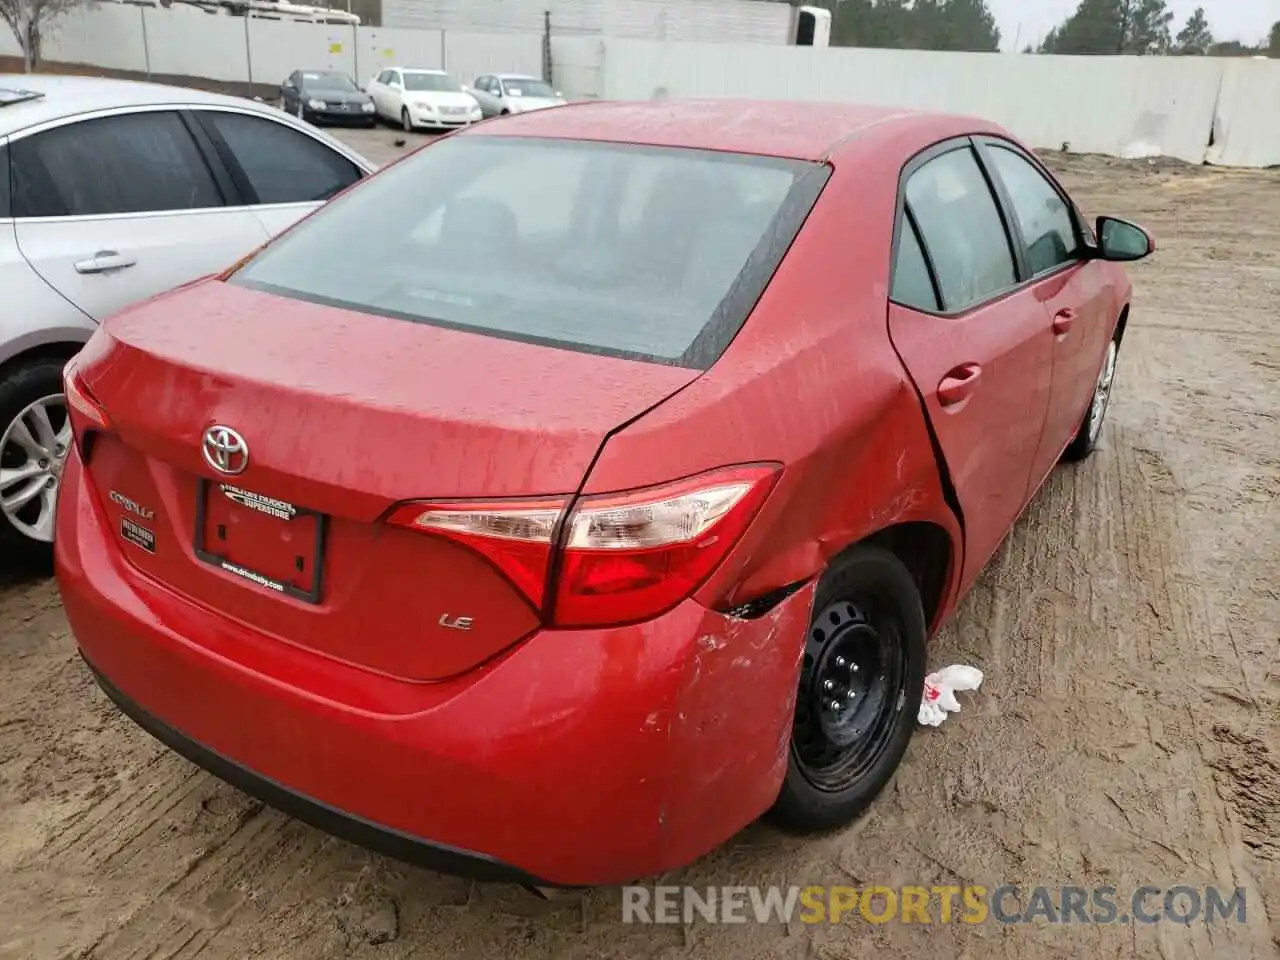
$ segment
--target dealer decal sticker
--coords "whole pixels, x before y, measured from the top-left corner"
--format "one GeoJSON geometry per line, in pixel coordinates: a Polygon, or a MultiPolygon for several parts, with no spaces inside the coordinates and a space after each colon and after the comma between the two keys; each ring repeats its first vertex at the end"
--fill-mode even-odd
{"type": "Polygon", "coordinates": [[[127,518],[121,518],[120,532],[123,539],[148,552],[154,554],[156,541],[154,533],[131,520],[127,518]]]}

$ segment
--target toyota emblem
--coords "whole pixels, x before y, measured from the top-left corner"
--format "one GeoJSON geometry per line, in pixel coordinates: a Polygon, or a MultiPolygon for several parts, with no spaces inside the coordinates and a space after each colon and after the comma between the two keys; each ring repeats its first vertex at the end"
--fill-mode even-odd
{"type": "Polygon", "coordinates": [[[222,425],[215,425],[205,431],[202,446],[203,455],[207,464],[220,473],[230,475],[238,475],[247,468],[249,461],[249,450],[246,441],[236,430],[222,425]]]}

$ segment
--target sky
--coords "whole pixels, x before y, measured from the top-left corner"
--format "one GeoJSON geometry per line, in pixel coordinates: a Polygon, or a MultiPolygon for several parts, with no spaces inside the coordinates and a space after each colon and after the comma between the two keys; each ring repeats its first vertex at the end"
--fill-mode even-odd
{"type": "MultiPolygon", "coordinates": [[[[1215,38],[1221,40],[1237,39],[1255,43],[1269,33],[1272,24],[1280,19],[1280,0],[1168,0],[1168,6],[1175,13],[1174,32],[1178,30],[1197,6],[1203,6],[1215,38]]],[[[1078,6],[1078,0],[987,0],[988,6],[995,15],[1002,34],[1001,47],[1007,49],[1020,49],[1031,43],[1037,43],[1052,28],[1064,20],[1078,6]]]]}

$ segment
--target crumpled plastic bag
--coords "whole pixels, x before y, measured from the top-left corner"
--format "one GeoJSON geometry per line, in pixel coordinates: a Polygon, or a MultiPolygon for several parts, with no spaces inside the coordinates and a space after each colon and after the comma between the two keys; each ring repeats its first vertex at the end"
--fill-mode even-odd
{"type": "Polygon", "coordinates": [[[949,713],[959,712],[961,707],[955,693],[978,690],[985,676],[982,671],[974,667],[962,665],[951,665],[926,676],[924,683],[924,692],[918,715],[918,722],[922,725],[939,727],[949,713]]]}

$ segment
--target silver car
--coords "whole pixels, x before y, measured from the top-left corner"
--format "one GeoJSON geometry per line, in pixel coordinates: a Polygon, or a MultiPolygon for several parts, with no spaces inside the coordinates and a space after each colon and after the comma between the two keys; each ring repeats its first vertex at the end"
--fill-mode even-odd
{"type": "Polygon", "coordinates": [[[130,304],[228,267],[331,197],[375,170],[374,165],[335,139],[271,107],[251,101],[184,88],[105,79],[40,75],[0,75],[0,308],[0,563],[31,561],[46,566],[51,558],[56,495],[70,436],[61,377],[64,363],[79,351],[102,319],[130,304]]]}
{"type": "Polygon", "coordinates": [[[567,102],[562,94],[554,89],[544,80],[528,75],[514,74],[489,74],[478,77],[473,85],[466,89],[480,104],[484,117],[514,114],[561,105],[567,102]]]}

